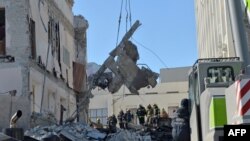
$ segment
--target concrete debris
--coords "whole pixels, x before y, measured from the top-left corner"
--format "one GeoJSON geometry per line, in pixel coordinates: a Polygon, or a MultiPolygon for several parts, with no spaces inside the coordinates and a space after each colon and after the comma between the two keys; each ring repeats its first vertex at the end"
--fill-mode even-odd
{"type": "Polygon", "coordinates": [[[119,131],[113,134],[109,134],[107,138],[107,141],[151,141],[151,137],[148,135],[141,135],[140,132],[135,132],[131,130],[117,130],[119,131]]]}
{"type": "Polygon", "coordinates": [[[159,77],[159,74],[154,72],[148,68],[142,66],[142,68],[139,68],[136,63],[139,58],[139,53],[138,53],[136,45],[135,45],[130,41],[126,41],[125,43],[124,41],[124,46],[123,50],[118,51],[118,54],[113,54],[116,58],[111,57],[107,59],[97,73],[89,77],[89,82],[92,86],[93,87],[98,86],[102,88],[103,89],[108,88],[109,92],[114,93],[118,91],[123,84],[127,86],[131,93],[138,94],[138,90],[143,87],[149,86],[154,87],[156,86],[158,77],[159,77]],[[107,69],[108,69],[112,72],[103,72],[107,69]]]}
{"type": "Polygon", "coordinates": [[[83,123],[71,123],[67,124],[62,125],[40,126],[38,126],[29,130],[25,131],[25,136],[27,136],[33,138],[37,140],[41,140],[49,136],[54,135],[58,137],[62,140],[71,141],[86,141],[99,140],[103,140],[106,136],[106,134],[104,133],[99,132],[97,129],[92,128],[88,125],[83,123]]]}
{"type": "Polygon", "coordinates": [[[158,129],[154,131],[149,130],[144,127],[140,126],[135,126],[131,125],[131,127],[135,127],[137,128],[132,128],[128,130],[117,128],[117,132],[113,133],[104,131],[104,132],[101,131],[91,127],[87,124],[83,123],[66,123],[62,125],[38,126],[33,128],[25,131],[24,135],[26,139],[28,138],[33,141],[38,141],[50,139],[57,139],[61,141],[159,141],[165,138],[166,140],[166,130],[161,131],[158,129]]]}
{"type": "MultiPolygon", "coordinates": [[[[142,140],[142,141],[146,140],[146,141],[150,140],[151,141],[172,141],[172,132],[171,119],[169,118],[161,118],[161,116],[158,120],[158,123],[156,127],[150,124],[151,125],[146,125],[144,126],[130,123],[128,126],[129,128],[129,132],[130,132],[137,135],[136,138],[136,139],[140,139],[140,141],[142,140]]],[[[119,136],[124,136],[124,133],[121,133],[123,134],[119,136]]],[[[131,136],[130,134],[129,136],[131,136]]]]}
{"type": "Polygon", "coordinates": [[[96,87],[96,86],[100,86],[103,89],[108,88],[109,92],[114,93],[118,91],[122,85],[126,85],[130,92],[134,94],[139,94],[138,90],[141,88],[148,86],[155,87],[156,83],[157,85],[157,80],[159,76],[159,74],[152,71],[148,68],[143,67],[145,68],[140,69],[137,65],[137,61],[139,58],[139,54],[136,45],[132,43],[129,39],[138,27],[141,25],[139,21],[136,21],[126,34],[124,36],[121,41],[109,54],[110,55],[104,62],[99,69],[93,76],[90,83],[89,84],[89,88],[90,90],[96,87]],[[105,71],[105,70],[109,69],[113,74],[112,73],[112,78],[107,76],[101,77],[105,71]]]}
{"type": "MultiPolygon", "coordinates": [[[[112,76],[113,78],[112,73],[113,72],[103,72],[105,73],[101,74],[98,80],[94,81],[94,85],[97,86],[98,86],[103,89],[107,88],[112,80],[112,76]]],[[[91,83],[93,81],[94,75],[90,75],[88,78],[88,83],[91,83]]]]}
{"type": "Polygon", "coordinates": [[[158,127],[160,128],[152,129],[147,129],[147,131],[151,137],[152,141],[172,141],[172,133],[170,128],[166,127],[158,127]]]}
{"type": "Polygon", "coordinates": [[[53,124],[56,124],[57,123],[57,119],[55,117],[53,113],[49,113],[49,112],[41,114],[43,113],[41,113],[33,112],[31,115],[31,127],[35,127],[39,125],[41,126],[45,126],[53,124]]]}
{"type": "Polygon", "coordinates": [[[87,136],[92,138],[95,139],[104,139],[106,136],[106,134],[98,132],[89,132],[88,131],[87,136]]]}
{"type": "Polygon", "coordinates": [[[130,41],[128,41],[124,43],[125,45],[124,49],[118,54],[117,55],[117,59],[112,61],[110,61],[106,64],[105,64],[114,74],[115,75],[112,81],[116,82],[114,83],[110,82],[109,87],[109,92],[114,93],[119,90],[119,88],[123,85],[121,84],[125,84],[130,91],[130,92],[135,94],[139,94],[138,90],[143,87],[149,86],[154,87],[156,86],[158,77],[160,75],[156,73],[145,67],[139,68],[136,63],[139,58],[139,56],[136,45],[135,45],[130,41]]]}

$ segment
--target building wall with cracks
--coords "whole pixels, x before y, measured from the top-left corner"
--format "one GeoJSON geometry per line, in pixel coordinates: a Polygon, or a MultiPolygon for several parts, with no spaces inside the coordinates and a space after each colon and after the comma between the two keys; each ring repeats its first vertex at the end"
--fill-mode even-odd
{"type": "Polygon", "coordinates": [[[4,15],[4,17],[0,16],[0,27],[3,20],[5,35],[4,42],[4,51],[1,51],[3,49],[0,45],[0,73],[0,81],[1,104],[0,108],[2,111],[0,114],[0,128],[4,128],[8,127],[10,115],[13,115],[17,109],[23,109],[23,115],[20,119],[18,125],[24,128],[30,128],[30,117],[32,112],[40,112],[45,114],[49,112],[54,114],[58,121],[63,117],[63,121],[70,116],[76,109],[76,104],[73,73],[73,63],[76,59],[75,50],[75,34],[73,24],[74,17],[72,12],[73,0],[67,0],[63,1],[55,0],[21,0],[17,1],[13,0],[0,0],[0,15],[4,15]],[[16,96],[10,96],[8,92],[12,90],[16,90],[16,96]],[[62,105],[63,107],[63,113],[60,112],[62,105]],[[10,56],[10,59],[5,56],[10,56]]]}

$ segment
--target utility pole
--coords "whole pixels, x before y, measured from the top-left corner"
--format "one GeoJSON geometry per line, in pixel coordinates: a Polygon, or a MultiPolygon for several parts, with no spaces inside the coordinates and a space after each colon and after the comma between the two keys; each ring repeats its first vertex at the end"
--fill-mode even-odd
{"type": "MultiPolygon", "coordinates": [[[[249,56],[247,40],[246,32],[245,27],[243,20],[242,4],[242,0],[228,0],[228,5],[229,9],[230,19],[232,27],[233,40],[236,52],[237,57],[240,57],[240,60],[243,61],[243,68],[246,68],[249,64],[249,56]]],[[[250,72],[247,72],[249,70],[246,70],[246,74],[247,73],[250,73],[250,72]]]]}

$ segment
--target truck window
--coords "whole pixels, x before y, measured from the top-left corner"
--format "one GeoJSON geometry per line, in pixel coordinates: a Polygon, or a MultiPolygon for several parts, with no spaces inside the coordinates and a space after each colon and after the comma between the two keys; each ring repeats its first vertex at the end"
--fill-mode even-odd
{"type": "Polygon", "coordinates": [[[234,81],[234,75],[233,68],[230,66],[217,66],[213,67],[209,67],[207,70],[207,77],[209,81],[208,83],[214,83],[229,82],[234,81]]]}

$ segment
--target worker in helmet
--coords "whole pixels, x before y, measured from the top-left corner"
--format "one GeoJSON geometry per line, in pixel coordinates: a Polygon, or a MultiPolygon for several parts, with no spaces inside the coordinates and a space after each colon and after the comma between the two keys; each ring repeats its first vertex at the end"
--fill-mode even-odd
{"type": "Polygon", "coordinates": [[[152,123],[153,121],[153,126],[156,127],[158,127],[158,123],[160,115],[160,110],[157,104],[154,104],[153,107],[153,119],[152,123]]]}
{"type": "Polygon", "coordinates": [[[190,133],[189,118],[189,114],[188,109],[189,103],[188,99],[184,98],[186,99],[182,99],[181,103],[181,107],[177,109],[175,117],[173,117],[172,122],[172,131],[173,141],[190,141],[190,133]]]}
{"type": "Polygon", "coordinates": [[[103,128],[103,124],[102,124],[100,119],[99,118],[97,119],[96,128],[103,128]]]}
{"type": "Polygon", "coordinates": [[[89,119],[90,125],[92,127],[98,129],[103,128],[103,124],[102,124],[100,119],[98,117],[96,121],[97,122],[94,122],[89,119]]]}
{"type": "Polygon", "coordinates": [[[145,119],[146,111],[145,107],[140,104],[138,110],[137,108],[136,114],[139,120],[139,124],[142,125],[146,124],[145,123],[145,119]]]}
{"type": "Polygon", "coordinates": [[[169,116],[165,109],[163,107],[160,115],[161,118],[169,118],[169,116]]]}
{"type": "Polygon", "coordinates": [[[124,114],[123,110],[121,110],[118,115],[118,117],[117,115],[119,125],[121,129],[124,129],[124,125],[125,119],[124,118],[124,114]]]}
{"type": "Polygon", "coordinates": [[[153,109],[151,105],[149,104],[147,107],[146,114],[147,112],[147,119],[146,123],[147,125],[151,125],[152,123],[153,113],[153,109]]]}
{"type": "Polygon", "coordinates": [[[125,129],[129,129],[128,125],[132,120],[134,117],[132,113],[131,113],[129,109],[128,109],[124,115],[125,123],[124,127],[125,125],[125,129]]]}
{"type": "Polygon", "coordinates": [[[116,132],[116,128],[117,120],[116,116],[114,114],[111,116],[109,116],[107,121],[108,123],[109,132],[111,133],[115,133],[116,132]]]}

